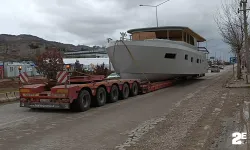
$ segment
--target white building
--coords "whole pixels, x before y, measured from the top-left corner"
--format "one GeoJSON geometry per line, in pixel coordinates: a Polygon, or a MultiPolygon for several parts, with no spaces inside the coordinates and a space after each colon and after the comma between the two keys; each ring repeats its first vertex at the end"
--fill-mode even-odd
{"type": "Polygon", "coordinates": [[[78,60],[80,64],[83,64],[84,69],[92,70],[90,69],[92,69],[91,64],[95,66],[98,65],[100,65],[104,63],[106,68],[110,69],[108,68],[110,67],[112,71],[114,70],[112,65],[109,60],[109,58],[65,58],[63,60],[65,65],[66,64],[75,64],[76,60],[78,60]]]}
{"type": "Polygon", "coordinates": [[[107,53],[105,49],[99,49],[95,50],[85,51],[69,52],[65,52],[64,54],[64,57],[69,58],[77,58],[75,57],[80,58],[108,58],[108,57],[107,53]]]}
{"type": "Polygon", "coordinates": [[[25,72],[29,75],[27,76],[33,76],[40,75],[37,72],[37,71],[33,63],[28,61],[29,62],[5,62],[4,65],[4,76],[8,78],[11,77],[18,77],[19,75],[19,66],[23,67],[22,68],[21,72],[25,72]]]}

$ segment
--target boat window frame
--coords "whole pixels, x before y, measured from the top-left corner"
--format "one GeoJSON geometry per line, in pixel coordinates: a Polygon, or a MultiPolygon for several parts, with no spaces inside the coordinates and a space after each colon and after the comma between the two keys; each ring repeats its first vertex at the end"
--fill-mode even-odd
{"type": "Polygon", "coordinates": [[[199,63],[199,59],[197,59],[196,62],[199,63]]]}
{"type": "Polygon", "coordinates": [[[176,59],[176,53],[165,53],[165,54],[164,58],[171,59],[176,59]],[[167,56],[168,56],[168,57],[167,58],[167,56]],[[170,56],[170,57],[169,58],[169,56],[170,56]]]}

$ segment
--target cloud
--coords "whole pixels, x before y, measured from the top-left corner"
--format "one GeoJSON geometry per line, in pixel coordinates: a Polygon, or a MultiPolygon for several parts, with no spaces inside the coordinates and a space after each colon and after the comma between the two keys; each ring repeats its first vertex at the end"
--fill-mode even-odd
{"type": "MultiPolygon", "coordinates": [[[[1,21],[0,28],[0,33],[19,34],[23,33],[27,34],[31,34],[50,40],[73,44],[100,45],[104,45],[108,37],[115,39],[118,39],[120,36],[119,32],[123,32],[129,29],[134,28],[149,27],[156,26],[155,8],[151,7],[139,7],[140,4],[149,5],[156,5],[162,2],[161,0],[157,0],[153,1],[149,0],[138,0],[134,1],[130,0],[69,0],[15,0],[1,1],[0,10],[0,17],[1,21]]],[[[211,47],[212,54],[216,51],[222,51],[228,54],[228,46],[222,42],[220,35],[218,33],[216,25],[213,18],[216,13],[216,9],[220,7],[220,1],[216,0],[210,0],[209,2],[202,0],[171,0],[158,7],[159,26],[165,26],[170,25],[185,26],[189,27],[210,41],[207,45],[211,47]],[[219,45],[214,47],[214,45],[219,45]]]]}

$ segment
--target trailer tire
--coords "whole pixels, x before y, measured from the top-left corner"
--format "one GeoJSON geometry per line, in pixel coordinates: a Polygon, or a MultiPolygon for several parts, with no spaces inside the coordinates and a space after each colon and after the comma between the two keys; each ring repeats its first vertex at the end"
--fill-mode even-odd
{"type": "Polygon", "coordinates": [[[129,86],[126,82],[125,84],[123,84],[121,95],[121,99],[127,99],[129,97],[130,91],[129,86]]]}
{"type": "Polygon", "coordinates": [[[114,103],[114,102],[118,101],[119,95],[119,89],[116,85],[112,85],[109,96],[109,101],[110,103],[114,103]]]}
{"type": "Polygon", "coordinates": [[[77,98],[78,99],[76,99],[72,102],[70,107],[72,111],[82,112],[86,111],[90,108],[91,100],[91,96],[89,92],[90,91],[85,90],[81,90],[77,98]]]}
{"type": "Polygon", "coordinates": [[[97,90],[96,97],[96,106],[100,107],[101,106],[105,105],[106,104],[107,94],[105,88],[101,87],[100,86],[97,90]]]}
{"type": "Polygon", "coordinates": [[[73,110],[81,112],[83,112],[89,109],[91,104],[91,96],[89,92],[90,91],[85,90],[81,90],[79,94],[77,99],[73,101],[73,110]]]}
{"type": "Polygon", "coordinates": [[[132,85],[131,92],[130,90],[131,96],[137,96],[139,91],[138,83],[136,82],[135,81],[132,85]]]}

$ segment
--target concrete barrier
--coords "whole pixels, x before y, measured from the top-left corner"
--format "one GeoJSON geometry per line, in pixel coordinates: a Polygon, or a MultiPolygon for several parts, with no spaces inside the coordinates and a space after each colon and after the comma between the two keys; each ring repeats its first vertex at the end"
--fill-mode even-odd
{"type": "Polygon", "coordinates": [[[8,101],[7,94],[5,93],[0,93],[0,103],[3,103],[8,101]]]}
{"type": "Polygon", "coordinates": [[[14,92],[8,92],[6,93],[8,100],[9,101],[13,101],[17,99],[15,95],[14,96],[14,92]]]}
{"type": "Polygon", "coordinates": [[[20,94],[17,90],[15,93],[14,91],[14,94],[16,98],[16,99],[20,99],[20,94]]]}

